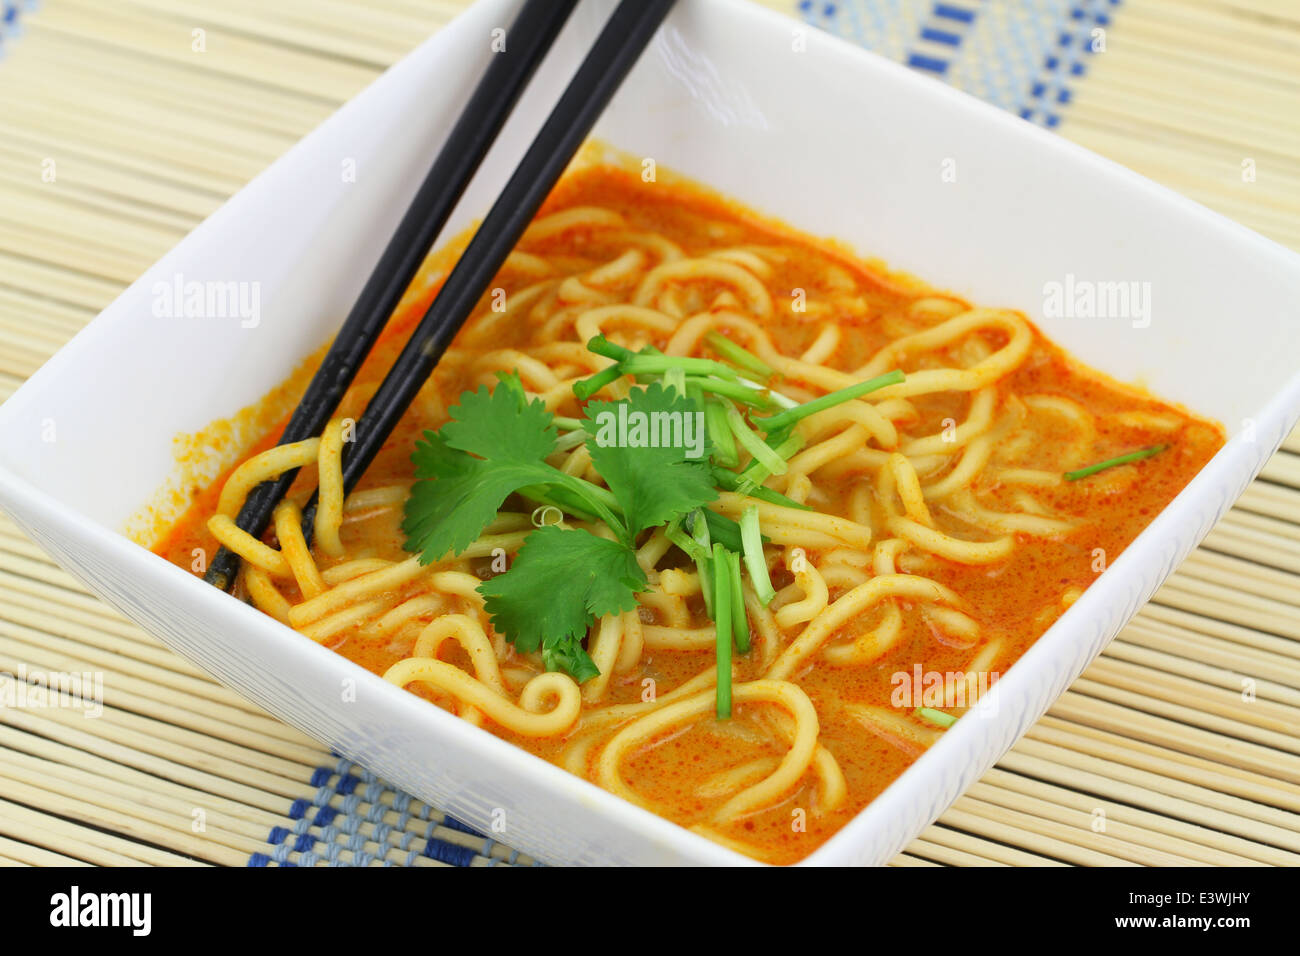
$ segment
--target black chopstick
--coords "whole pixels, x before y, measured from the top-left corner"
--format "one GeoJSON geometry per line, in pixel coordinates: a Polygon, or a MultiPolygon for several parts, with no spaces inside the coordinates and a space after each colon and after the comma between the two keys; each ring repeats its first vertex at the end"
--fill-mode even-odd
{"type": "MultiPolygon", "coordinates": [[[[283,432],[278,444],[298,442],[320,434],[336,408],[514,107],[520,95],[566,21],[578,0],[527,0],[509,28],[505,50],[496,53],[476,87],[283,432]]],[[[297,468],[254,488],[236,518],[238,527],[259,538],[270,523],[274,509],[287,492],[297,474],[297,468]]],[[[225,591],[233,584],[240,565],[240,556],[222,546],[205,573],[205,581],[225,591]]]]}
{"type": "MultiPolygon", "coordinates": [[[[520,163],[356,425],[355,440],[344,446],[343,479],[344,493],[349,494],[381,448],[510,253],[673,4],[674,0],[623,0],[619,4],[520,163]]],[[[304,510],[303,531],[310,543],[317,500],[315,494],[304,510]]]]}

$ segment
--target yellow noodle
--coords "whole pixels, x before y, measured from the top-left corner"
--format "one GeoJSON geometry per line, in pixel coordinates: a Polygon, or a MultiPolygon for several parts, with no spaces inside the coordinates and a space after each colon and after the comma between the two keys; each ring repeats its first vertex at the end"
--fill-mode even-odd
{"type": "Polygon", "coordinates": [[[240,572],[244,587],[256,606],[284,624],[288,624],[290,604],[278,590],[267,573],[248,562],[243,562],[240,572]]]}
{"type": "MultiPolygon", "coordinates": [[[[806,694],[796,685],[787,681],[767,679],[733,685],[732,696],[734,703],[774,703],[786,709],[795,720],[796,729],[794,741],[774,772],[732,797],[714,813],[713,820],[724,822],[772,803],[795,785],[812,764],[819,728],[816,712],[806,694]]],[[[653,737],[709,712],[715,704],[713,691],[705,691],[654,711],[623,728],[606,745],[597,762],[596,775],[601,786],[635,803],[646,804],[623,780],[619,769],[622,762],[631,751],[653,737]]]]}
{"type": "Polygon", "coordinates": [[[420,682],[452,695],[462,706],[471,706],[505,728],[522,736],[541,738],[558,736],[566,732],[577,721],[581,708],[581,693],[576,683],[565,674],[554,672],[540,674],[526,685],[517,704],[497,693],[483,683],[451,664],[436,659],[413,657],[394,663],[382,677],[402,688],[413,682],[420,682]],[[539,710],[547,698],[554,698],[554,704],[548,712],[539,710]]]}
{"type": "Polygon", "coordinates": [[[986,542],[968,541],[955,538],[906,518],[892,517],[886,520],[886,527],[894,534],[907,539],[921,549],[963,564],[979,565],[992,563],[1006,558],[1015,548],[1015,539],[1009,536],[986,542]]]}
{"type": "Polygon", "coordinates": [[[802,600],[787,604],[775,611],[775,619],[778,626],[785,630],[813,619],[826,608],[828,601],[828,592],[826,584],[818,570],[810,561],[804,560],[796,568],[792,568],[798,590],[803,594],[802,600]]]}
{"type": "Polygon", "coordinates": [[[761,527],[773,544],[811,547],[822,546],[820,542],[827,542],[831,546],[849,545],[862,548],[869,546],[871,539],[871,528],[837,516],[810,511],[804,511],[750,498],[733,492],[721,492],[713,507],[720,513],[737,521],[748,507],[755,506],[758,510],[761,527]]]}
{"type": "Polygon", "coordinates": [[[895,575],[876,577],[840,597],[809,623],[802,633],[783,652],[765,674],[768,678],[787,680],[799,670],[807,659],[831,637],[833,633],[853,618],[862,614],[881,600],[888,597],[898,597],[958,604],[961,600],[951,590],[930,579],[909,575],[895,575]]]}
{"type": "Polygon", "coordinates": [[[216,512],[232,519],[236,517],[249,492],[262,482],[276,478],[285,473],[316,461],[320,442],[316,437],[303,441],[274,447],[247,460],[234,470],[222,488],[216,512]]]}
{"type": "Polygon", "coordinates": [[[304,598],[315,598],[327,588],[307,545],[302,529],[302,511],[294,501],[285,500],[278,505],[273,514],[273,521],[281,552],[290,567],[304,598]]]}
{"type": "Polygon", "coordinates": [[[336,558],[344,555],[344,548],[339,536],[339,530],[342,525],[344,497],[342,467],[342,458],[344,435],[344,419],[335,419],[328,423],[321,437],[319,449],[319,480],[317,510],[314,519],[315,538],[318,545],[326,554],[336,558]]]}
{"type": "Polygon", "coordinates": [[[520,240],[521,245],[540,243],[576,229],[611,228],[621,228],[624,224],[624,218],[616,212],[598,207],[585,206],[571,208],[551,214],[536,220],[528,226],[520,240]]]}
{"type": "Polygon", "coordinates": [[[325,615],[346,606],[349,602],[363,598],[372,598],[384,592],[403,586],[426,570],[419,562],[419,557],[411,557],[401,563],[367,573],[338,585],[316,597],[298,604],[291,610],[290,617],[295,627],[301,627],[319,619],[325,615]]]}
{"type": "Polygon", "coordinates": [[[274,576],[287,578],[292,576],[292,570],[283,554],[260,541],[238,527],[232,517],[219,512],[208,519],[207,526],[209,531],[220,544],[237,554],[246,562],[250,563],[274,576]]]}

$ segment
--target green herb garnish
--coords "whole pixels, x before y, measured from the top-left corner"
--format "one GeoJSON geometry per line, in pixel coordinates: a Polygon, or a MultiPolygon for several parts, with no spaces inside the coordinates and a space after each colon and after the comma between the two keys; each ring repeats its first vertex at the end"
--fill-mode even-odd
{"type": "Polygon", "coordinates": [[[685,458],[685,449],[601,445],[598,426],[601,411],[618,415],[620,405],[642,415],[694,412],[694,403],[659,384],[635,391],[621,403],[592,403],[588,409],[589,451],[608,488],[566,474],[543,460],[557,447],[554,419],[539,400],[530,400],[506,378],[495,391],[465,392],[451,419],[436,432],[427,432],[413,454],[417,478],[407,502],[404,524],[408,550],[419,551],[424,564],[464,551],[496,517],[509,494],[522,493],[570,512],[599,518],[615,536],[612,541],[579,529],[542,528],[528,534],[511,569],[480,586],[493,626],[525,654],[540,649],[548,669],[564,669],[581,681],[598,673],[580,643],[598,617],[636,608],[635,594],[647,586],[634,552],[636,536],[717,498],[707,462],[685,458]]]}
{"type": "MultiPolygon", "coordinates": [[[[767,567],[757,506],[747,509],[740,524],[706,506],[724,489],[784,507],[811,510],[764,485],[804,444],[792,429],[804,417],[904,379],[895,372],[749,422],[732,402],[762,410],[789,404],[792,400],[740,378],[733,366],[709,359],[666,355],[651,346],[635,352],[597,335],[587,347],[615,364],[574,385],[574,394],[586,403],[584,418],[558,418],[527,393],[517,373],[499,373],[497,388],[466,391],[442,428],[425,432],[412,454],[416,478],[405,506],[406,547],[426,564],[462,553],[481,539],[512,495],[552,507],[591,526],[580,528],[549,525],[528,532],[509,570],[478,586],[494,629],[522,653],[540,652],[546,669],[566,671],[581,683],[600,673],[582,645],[595,622],[605,615],[632,612],[648,580],[635,551],[647,532],[658,528],[695,563],[706,610],[717,627],[717,716],[725,720],[732,712],[732,643],[743,654],[752,646],[742,582],[742,565],[764,606],[775,594],[767,567]],[[584,443],[603,485],[567,474],[546,459],[584,443]],[[635,420],[657,423],[680,422],[680,441],[640,440],[626,423],[635,420]],[[599,390],[627,375],[637,384],[624,400],[590,401],[599,390]],[[751,459],[738,474],[742,448],[751,459]]],[[[718,334],[709,341],[719,355],[764,380],[775,374],[769,365],[718,334]]]]}
{"type": "Polygon", "coordinates": [[[940,710],[926,707],[919,707],[914,710],[913,714],[922,720],[945,729],[949,728],[957,721],[957,717],[940,710]]]}
{"type": "Polygon", "coordinates": [[[747,653],[750,648],[750,635],[742,588],[740,555],[735,552],[727,551],[726,558],[730,579],[730,591],[732,610],[731,617],[732,635],[740,652],[747,653]]]}
{"type": "Polygon", "coordinates": [[[760,358],[716,331],[710,331],[705,336],[705,340],[717,354],[766,381],[775,375],[775,370],[760,358]]]}
{"type": "Polygon", "coordinates": [[[541,650],[546,669],[567,671],[580,683],[600,673],[581,645],[592,622],[608,614],[617,614],[637,608],[635,595],[647,586],[646,578],[631,548],[583,530],[546,526],[529,533],[509,570],[483,583],[479,588],[494,628],[505,635],[522,654],[541,650]]]}
{"type": "Polygon", "coordinates": [[[750,506],[742,516],[740,523],[745,565],[759,601],[766,607],[776,595],[771,582],[762,543],[758,510],[757,506],[750,506]]]}
{"type": "Polygon", "coordinates": [[[1063,473],[1066,481],[1076,481],[1112,467],[1151,457],[1165,450],[1169,445],[1162,444],[1148,447],[1075,470],[1063,473]]]}
{"type": "Polygon", "coordinates": [[[720,543],[713,543],[713,561],[715,584],[714,609],[715,614],[717,682],[716,687],[716,714],[721,719],[729,719],[732,713],[731,676],[732,613],[731,578],[728,568],[727,552],[720,543]]]}
{"type": "Polygon", "coordinates": [[[785,429],[807,417],[850,400],[856,399],[881,388],[901,383],[906,379],[902,371],[894,370],[869,380],[830,393],[791,409],[787,409],[765,418],[754,419],[754,424],[769,434],[785,429]]]}

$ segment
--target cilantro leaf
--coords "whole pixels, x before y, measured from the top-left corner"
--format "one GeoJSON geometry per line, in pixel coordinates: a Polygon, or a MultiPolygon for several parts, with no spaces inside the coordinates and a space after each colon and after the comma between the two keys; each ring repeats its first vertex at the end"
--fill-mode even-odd
{"type": "Polygon", "coordinates": [[[458,405],[450,409],[451,420],[444,424],[439,431],[448,447],[494,461],[534,462],[541,461],[554,450],[557,433],[553,423],[553,416],[540,399],[522,401],[522,384],[503,378],[497,388],[489,392],[486,384],[473,393],[468,391],[462,394],[458,405]]]}
{"type": "Polygon", "coordinates": [[[586,444],[595,468],[619,502],[629,529],[633,534],[660,525],[717,498],[715,484],[707,463],[704,417],[694,401],[656,382],[645,389],[634,389],[626,399],[615,402],[589,402],[585,412],[593,424],[588,430],[595,438],[586,444]],[[690,451],[702,452],[697,458],[687,457],[690,451]]]}
{"type": "Polygon", "coordinates": [[[543,647],[543,655],[544,665],[547,671],[565,671],[579,684],[600,675],[600,671],[582,646],[580,640],[570,637],[565,637],[543,647]]]}
{"type": "Polygon", "coordinates": [[[426,432],[424,441],[418,443],[412,456],[418,477],[437,479],[416,481],[406,501],[402,528],[407,537],[407,549],[421,551],[421,563],[428,564],[449,553],[458,554],[479,537],[484,529],[495,517],[508,496],[523,487],[548,480],[551,469],[542,462],[490,462],[450,450],[439,432],[426,432]]]}
{"type": "Polygon", "coordinates": [[[586,513],[598,515],[623,538],[629,535],[616,512],[616,500],[605,490],[553,468],[543,460],[554,448],[557,435],[552,415],[540,400],[527,401],[517,375],[506,375],[491,393],[485,385],[475,392],[466,391],[451,412],[451,419],[435,432],[426,432],[412,455],[417,479],[405,504],[403,527],[408,551],[420,551],[422,563],[429,564],[449,553],[458,554],[482,534],[509,495],[526,487],[562,486],[568,493],[564,500],[580,502],[586,513]]]}
{"type": "Polygon", "coordinates": [[[636,594],[647,587],[646,577],[637,562],[635,553],[625,545],[596,536],[584,530],[549,526],[530,532],[509,570],[479,586],[494,629],[503,634],[524,654],[541,649],[548,669],[563,668],[580,681],[599,673],[580,644],[595,619],[636,609],[636,594]]]}

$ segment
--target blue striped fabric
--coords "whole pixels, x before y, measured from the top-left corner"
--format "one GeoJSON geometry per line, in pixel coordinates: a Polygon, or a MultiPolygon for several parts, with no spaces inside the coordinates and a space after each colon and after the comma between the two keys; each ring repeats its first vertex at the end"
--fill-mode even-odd
{"type": "Polygon", "coordinates": [[[1074,94],[1074,87],[1086,73],[1089,56],[1104,49],[1105,31],[1120,0],[851,0],[802,0],[797,8],[805,21],[933,76],[1045,127],[1057,127],[1074,94]]]}
{"type": "Polygon", "coordinates": [[[39,0],[0,0],[0,58],[4,55],[7,45],[11,44],[22,34],[22,16],[36,8],[39,0]]]}
{"type": "Polygon", "coordinates": [[[318,767],[304,786],[304,795],[292,801],[283,825],[274,826],[267,835],[267,850],[250,855],[247,866],[416,866],[422,858],[455,866],[511,864],[535,865],[531,859],[478,832],[458,820],[390,786],[348,760],[340,757],[335,765],[318,767]]]}

